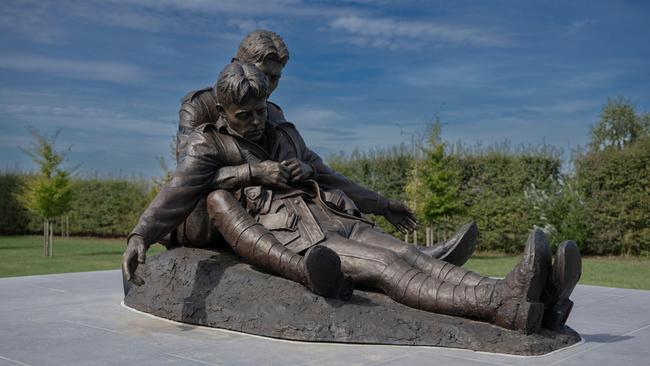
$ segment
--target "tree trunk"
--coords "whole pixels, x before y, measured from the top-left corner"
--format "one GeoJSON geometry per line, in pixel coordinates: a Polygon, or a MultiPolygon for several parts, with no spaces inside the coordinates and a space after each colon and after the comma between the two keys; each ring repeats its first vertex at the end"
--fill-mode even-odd
{"type": "Polygon", "coordinates": [[[53,244],[54,228],[55,228],[53,223],[51,226],[50,224],[49,242],[48,248],[49,250],[48,256],[51,257],[53,256],[53,244]]]}
{"type": "Polygon", "coordinates": [[[48,254],[48,242],[49,234],[48,221],[46,218],[43,222],[43,256],[47,256],[48,254]]]}

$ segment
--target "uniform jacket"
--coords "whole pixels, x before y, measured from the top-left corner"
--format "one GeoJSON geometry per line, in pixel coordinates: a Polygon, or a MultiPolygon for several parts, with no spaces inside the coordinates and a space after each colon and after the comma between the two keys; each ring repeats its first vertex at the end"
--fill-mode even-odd
{"type": "Polygon", "coordinates": [[[154,243],[179,225],[192,211],[198,202],[216,188],[242,192],[245,207],[269,229],[277,231],[276,237],[285,244],[298,251],[323,240],[324,236],[303,198],[307,196],[321,196],[328,205],[342,213],[353,213],[356,209],[364,213],[384,213],[388,203],[384,197],[357,184],[329,168],[318,155],[307,147],[293,124],[268,120],[264,134],[264,147],[245,139],[228,128],[224,120],[220,119],[215,123],[206,123],[192,130],[179,156],[177,168],[171,181],[161,190],[141,216],[131,235],[141,235],[147,245],[154,243]],[[296,186],[292,191],[280,191],[276,189],[252,186],[249,164],[269,160],[280,161],[296,158],[312,166],[314,173],[312,187],[296,186]]]}

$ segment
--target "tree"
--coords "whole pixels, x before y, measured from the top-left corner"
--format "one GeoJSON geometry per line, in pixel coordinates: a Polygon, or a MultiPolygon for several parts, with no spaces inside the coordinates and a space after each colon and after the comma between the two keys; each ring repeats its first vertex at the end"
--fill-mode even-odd
{"type": "Polygon", "coordinates": [[[602,150],[609,147],[614,147],[620,149],[636,141],[640,136],[647,135],[650,131],[650,115],[638,115],[633,105],[628,98],[619,97],[615,99],[609,99],[602,110],[599,122],[591,129],[591,141],[590,146],[592,151],[602,150]]]}
{"type": "Polygon", "coordinates": [[[22,149],[39,166],[39,172],[27,179],[17,198],[28,210],[43,218],[43,230],[44,236],[43,255],[48,256],[53,256],[53,235],[54,229],[53,220],[70,211],[73,194],[70,179],[72,171],[61,167],[65,160],[66,153],[57,151],[54,144],[61,130],[56,132],[53,136],[41,135],[33,128],[28,128],[29,133],[35,138],[35,142],[29,149],[22,149]]]}
{"type": "MultiPolygon", "coordinates": [[[[459,196],[460,182],[459,175],[451,157],[445,153],[445,144],[441,139],[441,123],[437,121],[431,125],[428,144],[422,148],[423,158],[419,161],[415,160],[412,174],[406,189],[409,195],[419,203],[415,209],[417,214],[424,219],[426,224],[435,226],[438,232],[441,228],[444,234],[448,227],[443,227],[449,217],[463,213],[463,206],[459,196]]],[[[433,232],[428,232],[427,237],[427,244],[432,244],[433,232]]]]}

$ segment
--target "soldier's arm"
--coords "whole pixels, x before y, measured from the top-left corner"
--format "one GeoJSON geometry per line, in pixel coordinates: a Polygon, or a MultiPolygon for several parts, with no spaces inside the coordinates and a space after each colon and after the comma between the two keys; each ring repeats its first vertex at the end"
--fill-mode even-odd
{"type": "Polygon", "coordinates": [[[222,167],[222,155],[213,141],[202,132],[196,131],[190,135],[186,153],[179,161],[172,180],[166,184],[156,196],[141,216],[131,235],[138,235],[142,237],[147,245],[153,244],[180,224],[191,212],[203,194],[208,191],[216,173],[222,167]]]}
{"type": "Polygon", "coordinates": [[[207,139],[205,135],[196,131],[189,136],[186,154],[180,159],[172,180],[163,187],[141,216],[137,224],[127,239],[127,247],[123,255],[122,268],[125,278],[138,286],[144,283],[135,273],[139,264],[144,263],[147,249],[181,223],[192,211],[203,194],[207,192],[214,176],[220,167],[220,154],[213,141],[207,139]]]}

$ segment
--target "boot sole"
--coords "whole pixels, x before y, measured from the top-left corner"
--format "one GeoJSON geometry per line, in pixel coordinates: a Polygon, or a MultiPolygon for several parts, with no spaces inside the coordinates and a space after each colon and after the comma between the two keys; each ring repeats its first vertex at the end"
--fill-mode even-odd
{"type": "Polygon", "coordinates": [[[516,330],[523,332],[527,334],[537,332],[541,327],[544,314],[544,304],[538,302],[534,303],[528,302],[522,302],[519,306],[515,320],[514,326],[516,330]]]}
{"type": "Polygon", "coordinates": [[[548,309],[544,315],[543,324],[545,328],[556,331],[560,331],[563,329],[573,307],[573,301],[566,299],[559,302],[554,306],[550,309],[548,309]]]}
{"type": "Polygon", "coordinates": [[[552,330],[559,331],[563,329],[573,306],[573,302],[568,299],[578,282],[581,274],[581,259],[577,245],[572,240],[561,244],[556,255],[556,260],[553,267],[553,281],[557,282],[558,289],[554,298],[546,300],[546,312],[544,315],[543,323],[544,327],[552,330]]]}
{"type": "Polygon", "coordinates": [[[332,250],[323,246],[314,246],[308,253],[305,258],[305,266],[309,282],[313,291],[318,294],[324,297],[337,298],[344,300],[349,300],[353,293],[353,284],[350,278],[344,275],[341,271],[341,264],[339,256],[332,250]]]}

